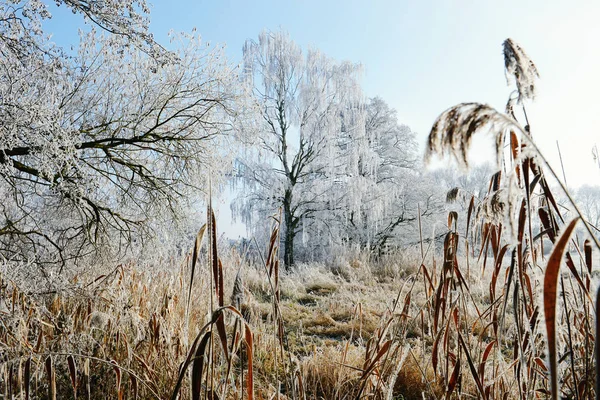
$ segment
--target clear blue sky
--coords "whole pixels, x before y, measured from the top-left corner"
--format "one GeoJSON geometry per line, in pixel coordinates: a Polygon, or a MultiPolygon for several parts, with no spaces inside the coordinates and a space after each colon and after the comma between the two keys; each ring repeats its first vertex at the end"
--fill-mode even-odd
{"type": "MultiPolygon", "coordinates": [[[[367,96],[380,96],[396,109],[401,120],[419,134],[422,144],[434,119],[445,109],[459,102],[470,101],[486,102],[503,111],[509,91],[503,71],[502,41],[509,36],[520,43],[537,65],[540,75],[538,100],[529,107],[534,137],[553,164],[559,168],[556,145],[559,140],[569,185],[600,184],[600,171],[592,165],[591,146],[600,142],[600,1],[424,1],[253,1],[155,0],[151,17],[151,30],[158,41],[166,43],[168,30],[190,31],[194,26],[209,42],[227,44],[227,55],[235,62],[241,61],[241,48],[247,38],[256,38],[260,30],[284,28],[303,47],[316,47],[332,57],[362,63],[365,71],[363,82],[367,96]]],[[[55,32],[57,43],[77,42],[76,31],[82,20],[60,10],[45,29],[55,32]]],[[[479,141],[473,156],[476,162],[492,156],[491,142],[479,141]]]]}

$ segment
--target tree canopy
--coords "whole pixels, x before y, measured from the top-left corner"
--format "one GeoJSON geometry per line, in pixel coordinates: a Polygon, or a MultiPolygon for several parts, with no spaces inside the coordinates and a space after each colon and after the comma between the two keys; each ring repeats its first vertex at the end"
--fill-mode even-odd
{"type": "MultiPolygon", "coordinates": [[[[334,246],[353,246],[360,249],[381,250],[398,234],[401,226],[416,219],[420,192],[413,183],[418,179],[415,137],[408,127],[399,123],[395,111],[378,97],[366,101],[360,83],[360,65],[332,60],[316,50],[303,51],[284,31],[270,32],[264,31],[257,41],[248,41],[244,49],[244,80],[250,87],[255,106],[255,122],[245,124],[243,129],[252,129],[256,145],[238,160],[238,177],[245,185],[234,208],[247,224],[258,229],[264,229],[257,221],[281,208],[284,240],[284,261],[287,268],[294,263],[298,234],[302,239],[302,245],[311,255],[327,253],[334,246]]],[[[423,210],[429,211],[425,200],[423,210]]]]}
{"type": "Polygon", "coordinates": [[[207,49],[196,34],[173,35],[169,54],[154,42],[147,32],[147,20],[135,10],[147,11],[145,2],[60,2],[85,16],[112,34],[100,35],[94,30],[82,36],[77,56],[68,56],[46,39],[40,27],[40,20],[49,17],[43,3],[36,0],[3,5],[0,27],[0,96],[3,104],[0,110],[0,191],[6,200],[0,206],[0,250],[5,258],[62,264],[95,253],[102,245],[121,250],[151,234],[152,218],[181,218],[185,203],[196,191],[205,189],[209,171],[217,173],[223,157],[222,142],[231,126],[230,118],[235,111],[237,73],[226,61],[221,49],[207,49]]]}

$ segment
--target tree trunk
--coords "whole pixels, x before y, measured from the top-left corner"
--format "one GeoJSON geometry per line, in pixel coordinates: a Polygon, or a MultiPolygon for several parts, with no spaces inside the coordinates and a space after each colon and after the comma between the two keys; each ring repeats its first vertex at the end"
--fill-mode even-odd
{"type": "Polygon", "coordinates": [[[287,271],[290,269],[294,262],[294,248],[295,228],[294,217],[292,213],[291,207],[292,199],[292,193],[290,189],[287,189],[285,192],[283,204],[285,233],[284,238],[284,265],[287,271]]]}

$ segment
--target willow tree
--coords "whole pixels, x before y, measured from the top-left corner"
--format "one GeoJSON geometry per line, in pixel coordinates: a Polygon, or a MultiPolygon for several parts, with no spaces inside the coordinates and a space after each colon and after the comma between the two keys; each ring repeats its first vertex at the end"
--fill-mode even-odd
{"type": "Polygon", "coordinates": [[[343,206],[335,219],[338,224],[337,236],[345,240],[355,248],[380,252],[398,237],[403,226],[416,221],[420,202],[422,214],[431,213],[430,193],[426,193],[420,177],[416,170],[418,165],[417,146],[415,135],[408,126],[399,123],[396,110],[392,108],[380,97],[370,99],[365,103],[360,124],[352,123],[344,144],[345,152],[344,170],[338,171],[346,176],[343,202],[343,206]]]}
{"type": "Polygon", "coordinates": [[[254,129],[256,147],[239,161],[240,175],[246,186],[243,199],[238,203],[237,211],[248,225],[257,225],[252,219],[258,214],[263,215],[281,208],[283,217],[284,264],[289,268],[294,262],[294,246],[295,240],[303,225],[323,210],[330,207],[334,190],[335,169],[341,166],[341,159],[337,142],[342,127],[343,111],[353,108],[349,105],[361,103],[361,92],[359,82],[360,66],[349,62],[336,62],[317,50],[304,51],[284,32],[262,32],[257,41],[248,40],[243,48],[244,62],[244,78],[252,93],[258,119],[255,125],[244,129],[254,129]]]}

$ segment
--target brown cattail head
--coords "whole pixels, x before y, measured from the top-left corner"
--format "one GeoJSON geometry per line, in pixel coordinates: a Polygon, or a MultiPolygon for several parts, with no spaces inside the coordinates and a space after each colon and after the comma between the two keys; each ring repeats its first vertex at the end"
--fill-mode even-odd
{"type": "Polygon", "coordinates": [[[521,47],[510,38],[504,41],[503,45],[503,49],[505,64],[505,70],[508,80],[513,76],[517,87],[519,103],[526,99],[534,99],[536,90],[535,85],[535,81],[539,76],[538,70],[533,62],[521,47]]]}
{"type": "Polygon", "coordinates": [[[447,192],[446,197],[446,202],[449,203],[455,202],[459,194],[460,188],[456,187],[454,187],[447,192]]]}
{"type": "Polygon", "coordinates": [[[504,223],[506,219],[505,214],[510,211],[511,204],[508,204],[509,199],[506,190],[501,189],[488,194],[482,201],[478,207],[476,213],[476,219],[483,219],[487,222],[491,222],[495,224],[504,223]]]}
{"type": "Polygon", "coordinates": [[[231,303],[235,306],[239,308],[244,302],[244,293],[242,277],[241,272],[241,268],[237,273],[234,282],[233,291],[231,297],[231,303]]]}

